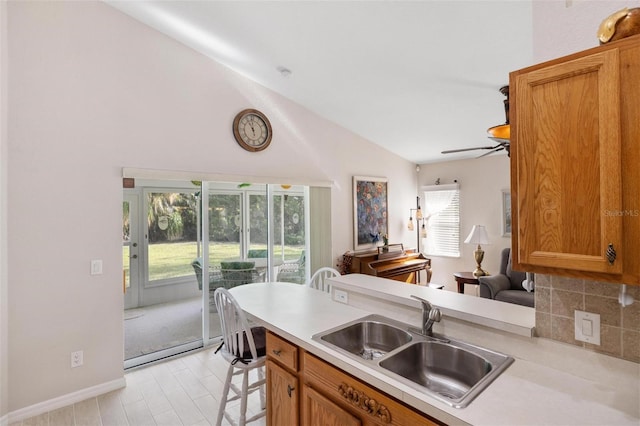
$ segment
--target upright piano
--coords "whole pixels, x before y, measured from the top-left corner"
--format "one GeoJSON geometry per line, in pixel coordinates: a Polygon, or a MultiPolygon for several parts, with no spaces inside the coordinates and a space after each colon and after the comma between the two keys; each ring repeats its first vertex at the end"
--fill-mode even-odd
{"type": "Polygon", "coordinates": [[[425,269],[427,278],[427,283],[429,283],[432,275],[431,266],[431,259],[425,257],[422,253],[418,253],[411,251],[405,251],[402,244],[391,244],[391,245],[380,247],[374,250],[354,253],[351,262],[350,272],[372,275],[404,282],[409,283],[417,284],[419,279],[419,272],[425,269]]]}

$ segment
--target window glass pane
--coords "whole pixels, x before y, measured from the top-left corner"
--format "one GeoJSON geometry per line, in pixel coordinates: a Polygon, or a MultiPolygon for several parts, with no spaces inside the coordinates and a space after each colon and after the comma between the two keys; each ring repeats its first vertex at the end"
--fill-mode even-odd
{"type": "Polygon", "coordinates": [[[298,283],[303,284],[306,280],[306,263],[307,259],[305,251],[305,198],[303,192],[293,189],[282,192],[277,192],[274,196],[274,258],[280,259],[277,275],[277,281],[298,283]]]}
{"type": "Polygon", "coordinates": [[[305,246],[305,231],[304,196],[288,195],[284,195],[284,216],[282,221],[284,230],[284,242],[283,246],[285,260],[299,259],[305,246]]]}
{"type": "Polygon", "coordinates": [[[197,228],[196,197],[194,192],[148,192],[147,197],[148,273],[149,282],[160,280],[193,275],[192,261],[197,257],[197,228]]]}
{"type": "Polygon", "coordinates": [[[131,220],[130,213],[130,207],[129,202],[125,201],[123,203],[123,229],[122,233],[123,247],[123,284],[125,292],[130,286],[130,243],[131,245],[130,236],[130,224],[131,220]]]}
{"type": "Polygon", "coordinates": [[[240,193],[227,194],[223,193],[212,193],[209,198],[209,258],[210,266],[219,266],[222,260],[241,257],[241,245],[242,221],[241,208],[242,202],[240,193]]]}
{"type": "Polygon", "coordinates": [[[266,195],[262,194],[249,194],[249,205],[250,203],[249,216],[250,220],[249,227],[249,250],[253,250],[253,253],[264,250],[265,252],[264,256],[255,256],[258,257],[267,257],[266,253],[267,247],[267,240],[268,236],[267,221],[268,214],[267,199],[266,195]]]}

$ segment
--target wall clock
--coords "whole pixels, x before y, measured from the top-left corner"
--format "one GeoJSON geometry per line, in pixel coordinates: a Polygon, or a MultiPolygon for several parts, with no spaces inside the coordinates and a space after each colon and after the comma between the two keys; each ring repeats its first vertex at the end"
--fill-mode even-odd
{"type": "Polygon", "coordinates": [[[266,149],[269,145],[272,139],[272,128],[269,121],[265,115],[259,111],[254,109],[245,109],[236,115],[233,124],[233,130],[234,136],[239,145],[246,150],[252,152],[260,151],[266,149]]]}

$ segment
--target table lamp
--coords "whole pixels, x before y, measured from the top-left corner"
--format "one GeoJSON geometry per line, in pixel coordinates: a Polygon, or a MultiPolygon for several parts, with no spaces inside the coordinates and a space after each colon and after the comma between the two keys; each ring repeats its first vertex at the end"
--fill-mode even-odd
{"type": "Polygon", "coordinates": [[[470,244],[477,244],[477,248],[474,253],[475,259],[477,266],[473,274],[476,278],[481,276],[490,275],[480,267],[484,257],[484,252],[481,247],[481,244],[489,244],[489,239],[485,227],[482,225],[474,225],[470,233],[464,242],[470,244]]]}

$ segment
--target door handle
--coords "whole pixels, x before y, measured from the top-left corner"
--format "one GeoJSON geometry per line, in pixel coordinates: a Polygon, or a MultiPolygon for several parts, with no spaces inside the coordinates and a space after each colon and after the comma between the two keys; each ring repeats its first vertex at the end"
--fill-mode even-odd
{"type": "Polygon", "coordinates": [[[287,392],[289,397],[293,396],[292,395],[292,391],[296,389],[290,385],[287,385],[287,392]]]}
{"type": "Polygon", "coordinates": [[[606,256],[609,263],[609,265],[613,265],[615,260],[616,260],[617,254],[614,248],[613,244],[610,243],[607,248],[606,252],[606,256]]]}

